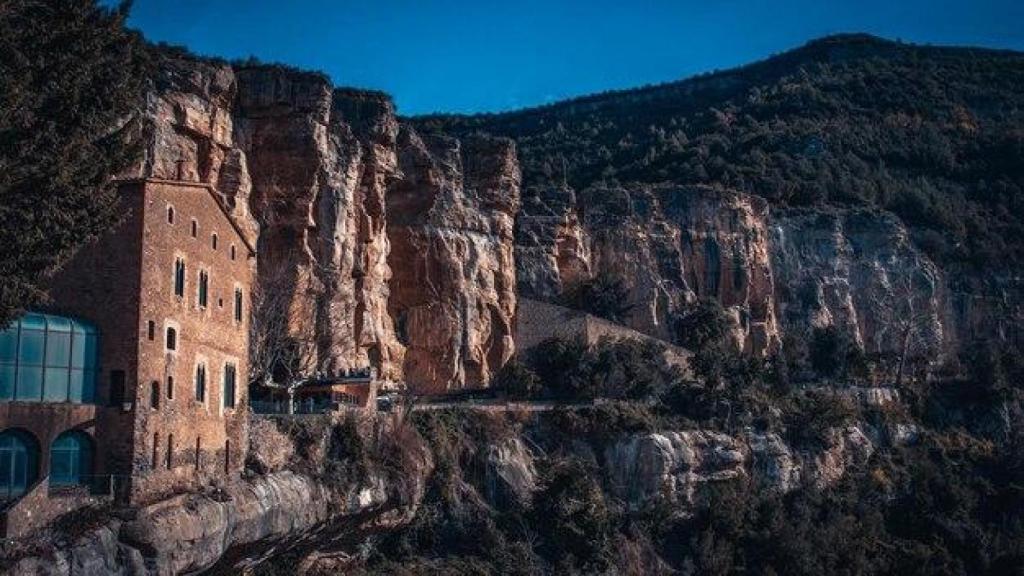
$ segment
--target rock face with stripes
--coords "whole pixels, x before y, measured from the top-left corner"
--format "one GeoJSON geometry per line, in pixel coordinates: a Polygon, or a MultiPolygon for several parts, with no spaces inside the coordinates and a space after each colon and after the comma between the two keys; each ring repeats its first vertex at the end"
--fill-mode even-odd
{"type": "Polygon", "coordinates": [[[423,139],[401,124],[390,97],[376,92],[333,87],[327,77],[277,66],[231,66],[178,55],[165,55],[156,71],[141,124],[145,156],[126,177],[203,182],[214,187],[258,249],[258,291],[285,302],[291,338],[311,349],[305,369],[333,374],[372,366],[385,379],[408,382],[416,390],[433,391],[484,386],[513,353],[512,330],[516,301],[512,228],[518,205],[519,170],[512,142],[492,139],[423,139]]]}
{"type": "Polygon", "coordinates": [[[461,141],[444,137],[424,137],[405,127],[399,137],[398,152],[401,175],[388,190],[388,232],[391,243],[394,274],[389,308],[406,351],[404,372],[407,384],[416,391],[431,393],[454,389],[484,387],[514,353],[513,330],[516,305],[513,224],[519,204],[519,170],[513,144],[506,139],[468,138],[461,141]]]}

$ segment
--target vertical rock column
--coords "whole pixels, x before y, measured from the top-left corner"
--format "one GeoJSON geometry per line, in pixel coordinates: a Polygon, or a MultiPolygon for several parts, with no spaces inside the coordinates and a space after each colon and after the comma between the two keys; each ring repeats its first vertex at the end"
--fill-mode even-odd
{"type": "Polygon", "coordinates": [[[406,351],[404,370],[406,382],[412,390],[423,393],[485,386],[514,353],[513,330],[516,304],[513,235],[514,218],[518,209],[520,174],[512,141],[477,137],[458,140],[436,136],[422,137],[404,126],[398,141],[398,157],[402,177],[389,188],[387,200],[388,234],[391,241],[391,267],[393,271],[389,308],[406,351]]]}
{"type": "Polygon", "coordinates": [[[258,247],[260,287],[290,291],[293,331],[305,338],[309,333],[316,341],[316,368],[330,373],[372,365],[385,377],[399,378],[402,354],[386,312],[389,272],[387,264],[388,243],[384,225],[384,190],[395,169],[394,140],[398,128],[390,101],[382,95],[349,91],[334,92],[324,76],[270,67],[239,69],[239,95],[236,113],[236,139],[248,155],[252,181],[251,207],[263,230],[258,247]]]}

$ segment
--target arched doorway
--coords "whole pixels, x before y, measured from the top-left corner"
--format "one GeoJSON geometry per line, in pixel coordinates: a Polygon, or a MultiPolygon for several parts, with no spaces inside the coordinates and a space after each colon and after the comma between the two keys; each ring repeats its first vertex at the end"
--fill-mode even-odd
{"type": "Polygon", "coordinates": [[[39,448],[37,443],[31,434],[18,430],[7,430],[0,434],[0,502],[17,498],[36,482],[38,470],[39,448]]]}
{"type": "Polygon", "coordinates": [[[50,452],[50,484],[58,486],[80,485],[87,484],[92,476],[93,454],[93,444],[91,438],[84,432],[74,430],[63,433],[54,440],[50,452]]]}

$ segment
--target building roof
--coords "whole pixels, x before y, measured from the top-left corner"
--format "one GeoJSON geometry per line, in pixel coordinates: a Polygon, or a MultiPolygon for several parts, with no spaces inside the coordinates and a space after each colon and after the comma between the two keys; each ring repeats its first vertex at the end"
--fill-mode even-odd
{"type": "Polygon", "coordinates": [[[206,190],[219,208],[249,251],[252,256],[256,256],[256,250],[244,231],[230,212],[228,208],[224,203],[220,194],[212,184],[202,182],[173,180],[154,178],[134,178],[130,179],[121,179],[116,182],[121,185],[142,183],[140,184],[158,184],[196,188],[202,188],[206,190]]]}

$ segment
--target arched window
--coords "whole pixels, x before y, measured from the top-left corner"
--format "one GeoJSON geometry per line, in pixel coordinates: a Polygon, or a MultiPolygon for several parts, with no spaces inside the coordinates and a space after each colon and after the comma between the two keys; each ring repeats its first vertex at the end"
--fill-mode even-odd
{"type": "Polygon", "coordinates": [[[217,250],[218,246],[218,235],[214,232],[211,239],[212,247],[213,250],[217,250]]]}
{"type": "Polygon", "coordinates": [[[80,431],[69,431],[60,435],[52,444],[50,454],[50,485],[78,485],[87,484],[92,474],[93,458],[93,442],[88,435],[80,431]]]}
{"type": "Polygon", "coordinates": [[[178,257],[175,262],[174,277],[174,295],[178,297],[183,297],[185,288],[185,277],[186,269],[184,260],[178,257]]]}
{"type": "Polygon", "coordinates": [[[196,366],[195,387],[195,398],[197,402],[205,403],[206,381],[206,365],[201,363],[196,366]]]}
{"type": "Polygon", "coordinates": [[[175,327],[167,327],[166,332],[166,346],[167,350],[172,351],[177,350],[177,335],[175,327]]]}
{"type": "Polygon", "coordinates": [[[174,224],[175,212],[173,206],[168,206],[167,209],[167,220],[168,224],[174,224]]]}
{"type": "Polygon", "coordinates": [[[8,430],[0,434],[0,501],[8,500],[19,497],[35,482],[37,475],[39,450],[38,445],[30,434],[17,430],[8,430]]]}
{"type": "Polygon", "coordinates": [[[208,303],[208,294],[209,276],[206,271],[200,271],[199,274],[198,299],[198,305],[204,309],[208,303]]]}
{"type": "Polygon", "coordinates": [[[166,385],[166,395],[168,400],[173,400],[174,396],[174,380],[173,376],[167,376],[166,385]]]}
{"type": "Polygon", "coordinates": [[[151,384],[150,404],[152,409],[159,409],[160,405],[160,385],[158,381],[154,380],[151,384]]]}

